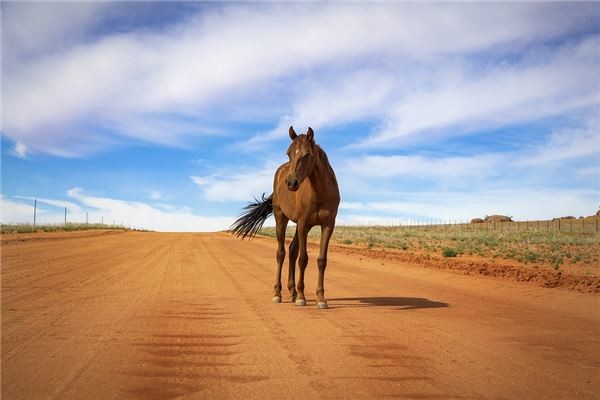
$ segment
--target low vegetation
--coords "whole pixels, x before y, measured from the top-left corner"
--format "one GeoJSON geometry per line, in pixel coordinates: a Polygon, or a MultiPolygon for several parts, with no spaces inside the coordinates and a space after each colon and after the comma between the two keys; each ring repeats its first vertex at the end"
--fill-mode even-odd
{"type": "Polygon", "coordinates": [[[4,224],[0,225],[0,230],[2,234],[13,233],[23,233],[46,232],[69,231],[96,230],[100,229],[121,230],[128,230],[128,228],[118,225],[96,224],[74,223],[69,223],[65,224],[45,224],[33,226],[32,224],[4,224]]]}
{"type": "MultiPolygon", "coordinates": [[[[578,265],[584,267],[600,266],[600,232],[530,231],[469,229],[464,226],[433,226],[413,228],[409,227],[337,227],[332,238],[332,243],[355,247],[388,249],[422,253],[436,254],[445,257],[453,257],[478,256],[483,258],[512,260],[535,266],[541,264],[549,265],[558,270],[569,265],[578,265]]],[[[318,228],[314,228],[309,235],[309,241],[319,241],[320,232],[318,228]]],[[[274,228],[263,228],[261,234],[274,237],[274,228]]],[[[294,227],[289,227],[287,234],[290,238],[294,235],[294,227]]]]}

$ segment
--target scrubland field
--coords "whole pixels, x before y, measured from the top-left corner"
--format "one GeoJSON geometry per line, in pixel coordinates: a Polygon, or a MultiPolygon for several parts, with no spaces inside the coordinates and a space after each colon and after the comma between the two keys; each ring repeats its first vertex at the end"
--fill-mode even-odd
{"type": "MultiPolygon", "coordinates": [[[[538,282],[546,286],[564,286],[583,291],[599,291],[600,259],[600,232],[595,232],[595,219],[587,219],[587,227],[577,220],[570,226],[568,221],[563,221],[560,229],[557,221],[539,221],[524,223],[474,224],[386,227],[336,227],[331,244],[351,253],[411,262],[430,267],[448,268],[470,273],[499,276],[512,279],[538,282]]],[[[309,242],[318,243],[321,231],[317,226],[309,233],[309,242]]],[[[261,229],[261,234],[270,237],[275,237],[275,229],[270,227],[261,229]]],[[[286,234],[289,239],[294,235],[295,227],[289,226],[286,234]]]]}

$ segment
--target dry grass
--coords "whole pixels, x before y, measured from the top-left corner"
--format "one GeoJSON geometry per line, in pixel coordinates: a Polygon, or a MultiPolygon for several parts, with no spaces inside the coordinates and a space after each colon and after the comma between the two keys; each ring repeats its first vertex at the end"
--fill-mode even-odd
{"type": "Polygon", "coordinates": [[[129,230],[128,228],[118,225],[96,224],[90,224],[69,223],[65,224],[43,224],[34,226],[31,224],[2,224],[0,227],[0,231],[2,234],[13,233],[23,233],[46,232],[69,231],[96,230],[100,229],[121,230],[129,230]]]}
{"type": "MultiPolygon", "coordinates": [[[[337,244],[370,248],[385,248],[415,252],[424,252],[442,255],[473,256],[495,259],[513,260],[526,264],[548,264],[558,269],[566,265],[576,265],[584,267],[600,266],[600,233],[592,232],[534,231],[519,231],[512,229],[497,230],[489,229],[470,229],[464,224],[463,226],[433,226],[416,228],[402,227],[336,227],[332,241],[337,244]]],[[[309,234],[309,241],[319,241],[320,230],[317,226],[309,234]]],[[[274,228],[264,228],[260,233],[274,237],[274,228]]],[[[294,227],[288,228],[287,237],[293,237],[294,227]]]]}

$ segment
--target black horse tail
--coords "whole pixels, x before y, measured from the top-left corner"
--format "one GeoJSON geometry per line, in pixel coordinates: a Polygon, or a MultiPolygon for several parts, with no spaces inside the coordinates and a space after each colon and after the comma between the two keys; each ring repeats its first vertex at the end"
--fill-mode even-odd
{"type": "Polygon", "coordinates": [[[247,237],[252,239],[261,228],[266,219],[273,213],[272,194],[266,198],[264,192],[261,199],[254,198],[254,202],[250,202],[243,208],[243,212],[235,222],[231,225],[230,230],[234,235],[243,239],[247,237]]]}

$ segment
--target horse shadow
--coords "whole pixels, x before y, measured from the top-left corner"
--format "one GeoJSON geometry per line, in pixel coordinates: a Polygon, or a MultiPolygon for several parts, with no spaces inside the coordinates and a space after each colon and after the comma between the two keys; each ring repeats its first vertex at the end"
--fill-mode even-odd
{"type": "Polygon", "coordinates": [[[416,309],[439,308],[449,307],[449,304],[444,302],[433,301],[426,298],[404,297],[389,297],[363,297],[337,298],[327,299],[332,303],[330,308],[361,307],[394,307],[395,310],[409,310],[416,309]]]}

